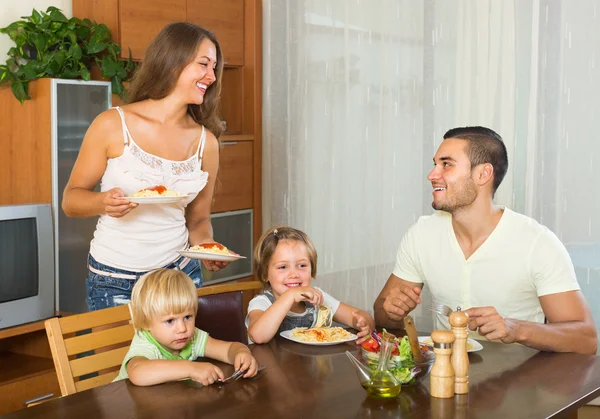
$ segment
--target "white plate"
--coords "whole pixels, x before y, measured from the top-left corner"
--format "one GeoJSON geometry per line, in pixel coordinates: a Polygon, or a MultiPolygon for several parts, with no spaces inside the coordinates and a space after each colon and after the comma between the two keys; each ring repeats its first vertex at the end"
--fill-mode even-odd
{"type": "MultiPolygon", "coordinates": [[[[468,338],[467,343],[467,352],[474,352],[479,351],[483,349],[483,347],[477,340],[470,338],[468,338]]],[[[433,347],[433,343],[430,336],[419,336],[418,338],[419,342],[429,346],[433,347]]]]}
{"type": "Polygon", "coordinates": [[[292,330],[282,331],[279,335],[289,340],[299,343],[308,345],[323,346],[328,346],[353,341],[357,339],[357,335],[351,334],[348,338],[341,340],[333,342],[310,342],[299,340],[291,336],[292,330]]]}
{"type": "Polygon", "coordinates": [[[208,252],[190,251],[177,251],[180,255],[194,259],[230,262],[235,261],[246,257],[245,256],[220,254],[208,252]]]}
{"type": "Polygon", "coordinates": [[[140,204],[164,204],[177,202],[183,199],[187,198],[187,195],[181,195],[177,196],[158,196],[140,197],[136,197],[128,196],[124,198],[130,201],[130,202],[134,202],[140,204]]]}

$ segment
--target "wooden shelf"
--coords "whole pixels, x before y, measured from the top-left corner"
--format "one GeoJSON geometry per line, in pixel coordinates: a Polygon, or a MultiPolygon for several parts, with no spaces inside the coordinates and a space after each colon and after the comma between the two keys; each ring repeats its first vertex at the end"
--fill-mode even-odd
{"type": "Polygon", "coordinates": [[[8,383],[22,380],[55,371],[54,363],[52,359],[20,354],[11,352],[0,352],[0,386],[8,383]]]}
{"type": "Polygon", "coordinates": [[[8,328],[0,330],[0,339],[3,339],[15,336],[17,336],[45,329],[44,320],[34,322],[8,328]]]}
{"type": "Polygon", "coordinates": [[[254,139],[254,135],[250,134],[240,134],[238,135],[223,135],[220,137],[220,141],[223,142],[229,142],[248,141],[253,141],[254,139]]]}

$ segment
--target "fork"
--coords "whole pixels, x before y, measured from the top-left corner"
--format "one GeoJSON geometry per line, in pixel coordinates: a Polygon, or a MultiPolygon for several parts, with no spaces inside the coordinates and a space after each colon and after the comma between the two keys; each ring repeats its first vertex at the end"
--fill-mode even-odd
{"type": "Polygon", "coordinates": [[[450,307],[441,303],[433,303],[431,308],[430,310],[434,312],[448,317],[453,311],[450,307]]]}
{"type": "Polygon", "coordinates": [[[239,370],[237,370],[231,375],[223,380],[221,383],[225,383],[231,380],[235,380],[240,377],[243,373],[243,371],[239,370]]]}
{"type": "MultiPolygon", "coordinates": [[[[332,326],[333,322],[333,311],[326,307],[328,306],[321,305],[317,307],[317,313],[315,313],[315,316],[312,327],[314,327],[315,326],[318,319],[318,310],[319,310],[323,307],[325,307],[328,311],[326,320],[322,327],[326,327],[327,328],[332,326]]],[[[305,294],[306,293],[301,293],[301,296],[305,297],[306,299],[310,299],[309,295],[305,294]]]]}
{"type": "MultiPolygon", "coordinates": [[[[237,370],[231,375],[223,380],[221,383],[225,383],[228,381],[235,381],[241,378],[245,372],[246,371],[237,370]]],[[[265,367],[266,366],[262,365],[258,367],[257,372],[257,373],[263,370],[265,367]]]]}

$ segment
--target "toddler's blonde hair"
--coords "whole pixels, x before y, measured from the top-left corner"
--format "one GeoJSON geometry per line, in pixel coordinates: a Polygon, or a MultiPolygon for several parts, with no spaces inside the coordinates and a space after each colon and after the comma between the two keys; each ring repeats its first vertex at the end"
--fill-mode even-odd
{"type": "Polygon", "coordinates": [[[270,288],[268,277],[268,272],[269,264],[280,240],[287,240],[298,241],[304,244],[306,248],[311,266],[311,277],[314,279],[317,273],[317,252],[315,246],[306,233],[300,230],[286,226],[274,226],[264,232],[258,241],[254,251],[254,266],[257,277],[263,284],[263,288],[270,288]]]}
{"type": "Polygon", "coordinates": [[[198,304],[197,289],[189,276],[178,270],[161,268],[150,272],[141,277],[132,288],[131,307],[134,328],[138,330],[148,330],[153,318],[171,314],[178,315],[187,312],[191,312],[196,315],[198,304]]]}

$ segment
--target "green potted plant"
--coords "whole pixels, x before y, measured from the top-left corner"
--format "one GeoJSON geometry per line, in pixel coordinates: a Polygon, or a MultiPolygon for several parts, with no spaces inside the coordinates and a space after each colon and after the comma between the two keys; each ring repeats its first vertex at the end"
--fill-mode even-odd
{"type": "Polygon", "coordinates": [[[88,19],[66,18],[58,8],[50,6],[45,12],[39,12],[34,9],[31,16],[25,16],[3,28],[0,28],[0,33],[6,34],[17,44],[8,51],[9,57],[4,65],[0,65],[0,84],[10,84],[13,94],[21,103],[30,98],[28,94],[28,82],[44,77],[57,78],[90,80],[90,68],[95,64],[100,68],[103,78],[111,80],[112,92],[124,97],[125,92],[123,81],[127,80],[134,68],[130,52],[128,61],[118,60],[122,48],[111,39],[109,30],[106,25],[93,22],[88,19]]]}

